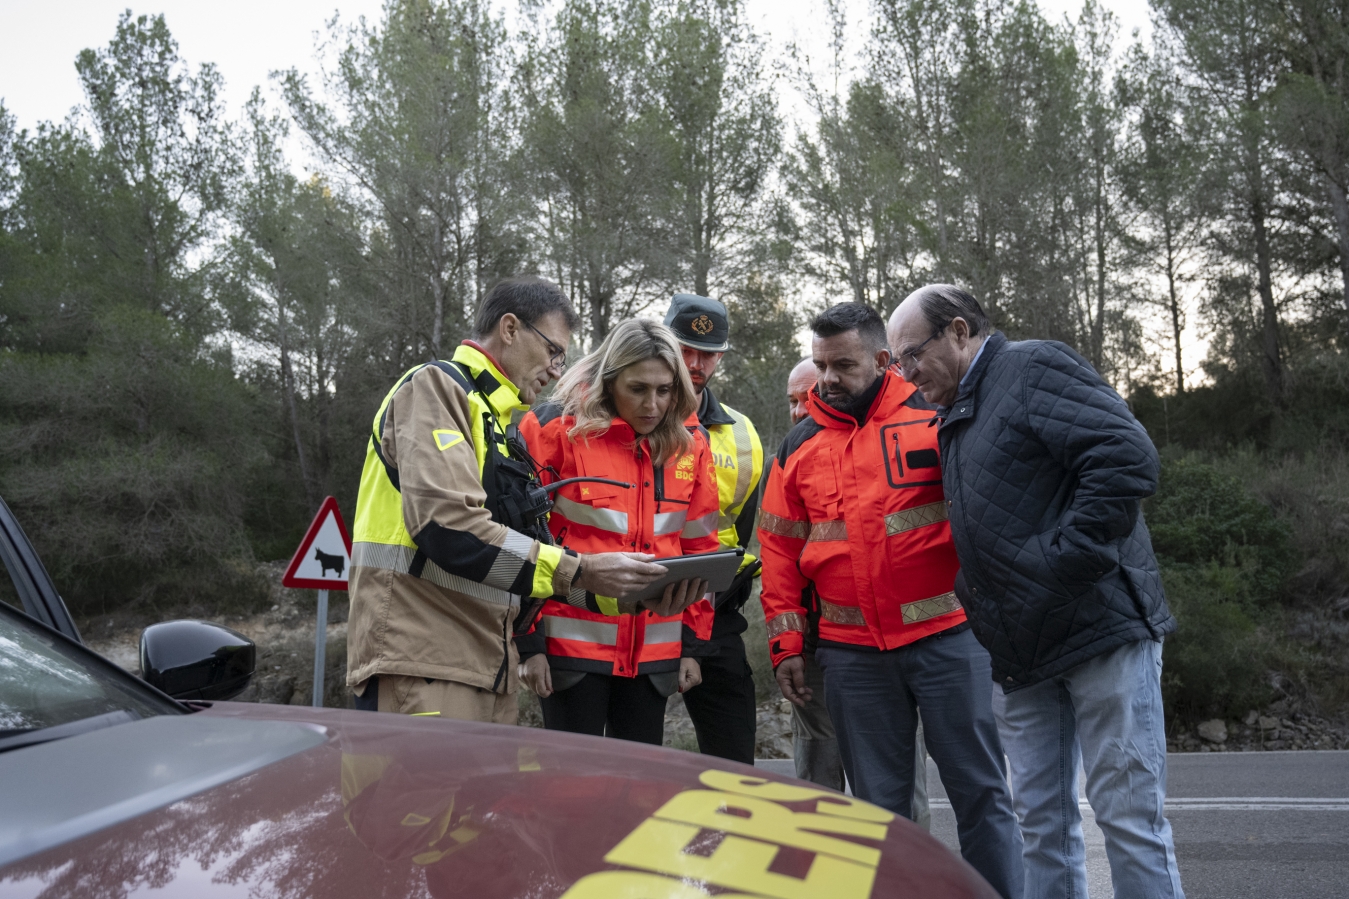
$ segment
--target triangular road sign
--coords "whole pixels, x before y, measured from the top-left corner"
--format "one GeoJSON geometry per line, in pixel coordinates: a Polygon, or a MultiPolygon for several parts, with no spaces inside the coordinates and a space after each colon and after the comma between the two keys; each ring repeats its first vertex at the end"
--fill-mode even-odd
{"type": "Polygon", "coordinates": [[[341,515],[335,497],[330,496],[325,499],[285,572],[281,581],[285,587],[327,590],[347,590],[351,558],[351,539],[341,515]]]}

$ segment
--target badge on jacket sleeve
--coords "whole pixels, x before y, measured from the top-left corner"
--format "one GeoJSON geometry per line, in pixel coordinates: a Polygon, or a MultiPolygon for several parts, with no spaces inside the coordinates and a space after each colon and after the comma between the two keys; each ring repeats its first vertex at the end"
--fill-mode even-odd
{"type": "Polygon", "coordinates": [[[443,451],[465,440],[464,435],[460,432],[456,430],[442,429],[437,429],[432,432],[434,441],[439,450],[443,451]]]}

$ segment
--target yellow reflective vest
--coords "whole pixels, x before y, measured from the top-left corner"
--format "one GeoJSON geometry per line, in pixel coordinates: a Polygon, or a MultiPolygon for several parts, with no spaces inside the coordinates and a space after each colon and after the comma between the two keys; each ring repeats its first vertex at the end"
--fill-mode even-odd
{"type": "MultiPolygon", "coordinates": [[[[709,387],[705,388],[698,412],[699,422],[707,430],[712,451],[717,481],[720,509],[718,524],[719,545],[727,549],[748,545],[754,531],[754,520],[757,510],[757,493],[763,470],[763,451],[760,439],[751,421],[743,414],[719,402],[709,387]]],[[[746,553],[741,569],[754,562],[754,556],[746,553]]]]}
{"type": "Polygon", "coordinates": [[[499,692],[514,692],[518,657],[510,633],[522,599],[568,594],[579,561],[575,555],[537,541],[494,520],[485,505],[488,497],[482,481],[490,452],[508,458],[503,438],[513,412],[524,408],[515,387],[483,351],[468,343],[457,348],[451,361],[419,365],[405,374],[387,395],[373,419],[354,520],[347,683],[355,688],[373,675],[385,673],[453,681],[499,692]]]}

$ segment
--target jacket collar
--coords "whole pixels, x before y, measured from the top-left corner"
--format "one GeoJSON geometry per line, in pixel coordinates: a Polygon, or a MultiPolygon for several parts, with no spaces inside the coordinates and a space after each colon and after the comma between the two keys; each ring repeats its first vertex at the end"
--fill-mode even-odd
{"type": "Polygon", "coordinates": [[[949,423],[974,417],[975,411],[975,399],[978,388],[992,360],[1008,342],[1005,336],[1001,331],[995,331],[987,340],[973,367],[968,371],[951,406],[939,409],[935,420],[940,420],[942,428],[949,423]]]}
{"type": "Polygon", "coordinates": [[[732,425],[736,422],[725,410],[716,397],[710,387],[705,387],[696,413],[696,424],[700,424],[704,427],[723,425],[732,425]]]}
{"type": "Polygon", "coordinates": [[[516,387],[496,364],[492,358],[476,345],[465,342],[456,348],[451,360],[467,368],[474,382],[498,415],[506,416],[512,411],[529,409],[521,401],[516,387]]]}
{"type": "MultiPolygon", "coordinates": [[[[634,444],[638,439],[636,432],[628,422],[619,416],[615,415],[611,419],[609,426],[603,435],[607,438],[611,437],[625,444],[634,444]]],[[[700,422],[696,410],[683,422],[691,432],[699,427],[700,422]]],[[[641,443],[646,444],[646,437],[641,437],[641,443]]]]}
{"type": "MultiPolygon", "coordinates": [[[[869,409],[866,419],[867,425],[878,417],[887,419],[896,412],[912,392],[911,386],[892,370],[887,369],[882,376],[882,385],[869,409]]],[[[811,390],[807,400],[809,413],[816,422],[825,427],[856,430],[859,426],[852,414],[831,407],[820,398],[817,387],[811,390]]]]}

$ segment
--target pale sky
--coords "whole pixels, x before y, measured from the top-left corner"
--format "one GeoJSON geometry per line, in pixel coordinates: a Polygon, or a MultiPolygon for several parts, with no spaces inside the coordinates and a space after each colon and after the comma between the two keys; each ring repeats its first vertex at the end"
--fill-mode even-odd
{"type": "MultiPolygon", "coordinates": [[[[361,16],[378,19],[383,0],[234,0],[224,3],[195,0],[151,0],[139,3],[117,0],[0,0],[0,98],[22,128],[33,128],[39,121],[63,119],[82,99],[73,61],[82,48],[106,46],[111,40],[119,13],[129,6],[137,14],[163,12],[183,58],[194,66],[206,61],[215,63],[226,81],[226,100],[233,111],[239,110],[254,86],[267,83],[268,71],[295,67],[312,72],[315,36],[335,13],[351,23],[361,16]]],[[[823,63],[827,58],[828,25],[823,0],[746,0],[755,28],[769,38],[771,60],[788,41],[797,41],[823,63]]],[[[1103,0],[1121,19],[1121,47],[1135,26],[1148,33],[1147,0],[1103,0]]],[[[865,42],[870,7],[868,0],[846,0],[853,51],[865,42]]],[[[1041,7],[1054,19],[1080,11],[1081,0],[1039,0],[1041,7]]],[[[783,97],[785,108],[796,107],[795,97],[783,97]]],[[[504,0],[498,7],[514,9],[514,0],[504,0]]]]}

